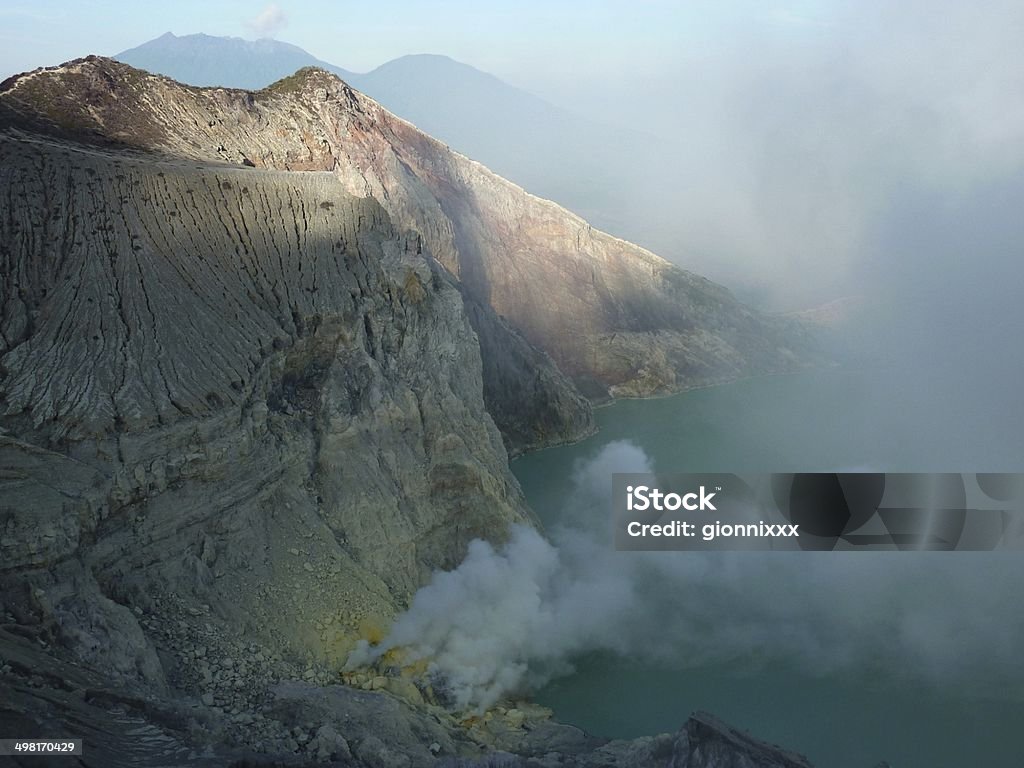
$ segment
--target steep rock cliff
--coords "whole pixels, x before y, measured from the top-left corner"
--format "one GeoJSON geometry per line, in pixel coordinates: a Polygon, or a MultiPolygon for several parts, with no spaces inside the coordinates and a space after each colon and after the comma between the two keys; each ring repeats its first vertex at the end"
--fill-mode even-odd
{"type": "MultiPolygon", "coordinates": [[[[1,570],[46,593],[66,639],[85,649],[95,638],[71,631],[63,618],[94,615],[102,597],[148,608],[159,593],[184,595],[184,609],[206,610],[279,648],[338,662],[366,616],[386,616],[401,606],[433,569],[455,566],[472,537],[500,538],[508,522],[530,520],[483,396],[483,371],[474,333],[453,280],[371,199],[350,197],[330,176],[184,164],[10,133],[0,138],[0,292],[4,297],[0,329],[0,446],[5,471],[0,481],[1,570]],[[78,578],[88,589],[65,589],[78,578]]],[[[111,670],[137,664],[135,660],[110,659],[111,670]]]]}

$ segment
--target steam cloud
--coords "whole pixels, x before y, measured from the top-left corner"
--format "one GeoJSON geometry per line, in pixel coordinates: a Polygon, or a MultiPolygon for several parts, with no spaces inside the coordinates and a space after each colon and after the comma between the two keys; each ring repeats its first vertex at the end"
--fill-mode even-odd
{"type": "Polygon", "coordinates": [[[608,503],[612,472],[650,472],[648,457],[632,443],[610,443],[595,459],[576,467],[574,500],[548,541],[533,529],[516,526],[507,545],[500,549],[475,540],[465,561],[453,572],[440,573],[416,595],[409,611],[397,619],[385,641],[375,648],[362,643],[349,660],[350,667],[368,663],[394,647],[407,648],[447,680],[458,708],[489,706],[506,694],[523,692],[573,670],[572,660],[587,652],[605,651],[682,668],[755,657],[797,665],[819,674],[855,669],[894,676],[909,675],[925,681],[1021,688],[1024,671],[1016,656],[1024,636],[1024,599],[1016,588],[1024,570],[1016,556],[993,553],[769,553],[624,553],[611,550],[608,503]]]}
{"type": "Polygon", "coordinates": [[[708,24],[707,40],[674,46],[662,55],[628,48],[628,65],[610,60],[606,78],[581,65],[553,78],[550,64],[527,83],[556,103],[573,106],[594,119],[616,119],[660,137],[651,156],[634,153],[635,178],[620,181],[633,205],[600,224],[686,267],[717,280],[763,306],[789,310],[875,290],[895,264],[911,272],[933,266],[927,251],[890,249],[880,265],[864,259],[884,245],[877,242],[895,207],[927,197],[937,205],[918,209],[915,225],[924,231],[951,218],[944,209],[1024,170],[1024,103],[1019,86],[1024,70],[1019,39],[1024,19],[1024,6],[1011,0],[967,4],[943,0],[888,2],[779,3],[694,4],[695,25],[708,24]]]}
{"type": "Polygon", "coordinates": [[[246,22],[246,26],[253,35],[258,38],[272,38],[287,26],[287,16],[277,4],[271,2],[254,18],[246,22]]]}

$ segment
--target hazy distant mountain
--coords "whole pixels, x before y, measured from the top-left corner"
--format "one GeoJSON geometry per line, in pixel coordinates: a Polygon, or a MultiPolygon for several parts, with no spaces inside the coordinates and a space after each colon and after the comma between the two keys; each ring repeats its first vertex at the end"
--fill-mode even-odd
{"type": "Polygon", "coordinates": [[[620,153],[638,143],[631,133],[594,123],[506,83],[496,77],[445,56],[424,54],[400,57],[358,77],[351,83],[392,111],[416,124],[419,128],[527,188],[587,215],[609,208],[618,183],[617,173],[624,158],[620,153]]]}
{"type": "Polygon", "coordinates": [[[201,34],[177,36],[169,32],[153,40],[119,54],[114,58],[131,65],[154,73],[167,75],[181,82],[198,86],[220,86],[251,89],[259,89],[306,66],[318,66],[347,80],[353,75],[342,68],[318,59],[297,46],[270,39],[252,41],[230,37],[218,37],[201,34]]]}

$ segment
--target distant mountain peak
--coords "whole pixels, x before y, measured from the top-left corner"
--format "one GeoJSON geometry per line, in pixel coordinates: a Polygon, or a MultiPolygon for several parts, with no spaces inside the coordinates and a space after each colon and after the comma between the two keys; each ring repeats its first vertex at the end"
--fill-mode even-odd
{"type": "Polygon", "coordinates": [[[472,68],[471,66],[446,55],[426,52],[407,54],[393,59],[391,63],[400,61],[415,60],[434,60],[454,64],[459,66],[472,68]]]}
{"type": "MultiPolygon", "coordinates": [[[[382,74],[390,72],[400,72],[418,76],[440,76],[487,81],[504,89],[517,90],[496,76],[478,69],[471,65],[442,54],[429,53],[406,54],[383,64],[363,76],[371,81],[382,74]]],[[[530,98],[538,98],[530,94],[530,98]]]]}
{"type": "Polygon", "coordinates": [[[347,81],[353,77],[353,73],[317,58],[296,45],[271,38],[252,40],[236,37],[213,36],[202,33],[178,35],[168,32],[155,39],[115,55],[115,59],[140,69],[165,75],[185,84],[196,86],[215,86],[257,90],[276,82],[307,66],[315,66],[332,73],[347,81]]]}

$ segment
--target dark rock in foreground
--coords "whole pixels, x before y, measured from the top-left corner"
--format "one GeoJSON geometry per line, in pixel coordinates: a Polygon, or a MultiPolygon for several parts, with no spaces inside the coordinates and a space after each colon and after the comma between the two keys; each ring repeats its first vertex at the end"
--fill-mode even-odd
{"type": "Polygon", "coordinates": [[[685,768],[810,768],[806,759],[752,738],[703,713],[694,714],[677,733],[625,741],[600,739],[549,719],[549,713],[539,708],[516,710],[467,723],[436,707],[414,706],[389,693],[287,679],[272,686],[262,711],[232,714],[193,698],[108,687],[105,680],[67,658],[59,646],[43,648],[43,631],[14,634],[9,626],[0,629],[0,738],[83,738],[84,754],[76,764],[66,757],[0,758],[0,765],[78,765],[100,768],[195,766],[270,766],[341,765],[371,768],[426,768],[430,766],[487,766],[685,768]]]}
{"type": "Polygon", "coordinates": [[[812,768],[805,757],[762,742],[741,731],[731,727],[709,714],[701,712],[693,715],[680,732],[674,744],[670,768],[812,768]]]}

